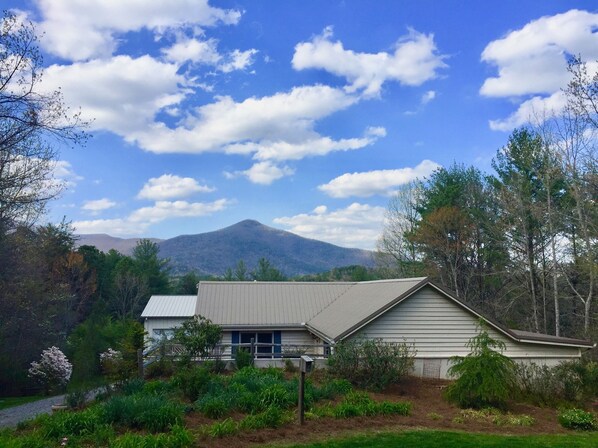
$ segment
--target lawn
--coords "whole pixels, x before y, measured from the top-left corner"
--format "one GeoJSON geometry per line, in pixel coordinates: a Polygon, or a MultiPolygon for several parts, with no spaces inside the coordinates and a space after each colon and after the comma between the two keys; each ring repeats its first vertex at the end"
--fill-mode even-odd
{"type": "Polygon", "coordinates": [[[27,396],[23,397],[0,397],[0,410],[6,409],[28,403],[40,400],[47,397],[39,396],[27,396]]]}
{"type": "Polygon", "coordinates": [[[458,432],[430,431],[417,431],[370,433],[345,438],[333,439],[318,443],[291,445],[270,445],[275,446],[310,448],[318,448],[322,447],[331,448],[385,448],[389,447],[414,448],[434,448],[438,447],[449,448],[496,448],[500,447],[521,448],[593,448],[598,446],[598,434],[538,435],[519,436],[487,434],[474,434],[458,432]]]}

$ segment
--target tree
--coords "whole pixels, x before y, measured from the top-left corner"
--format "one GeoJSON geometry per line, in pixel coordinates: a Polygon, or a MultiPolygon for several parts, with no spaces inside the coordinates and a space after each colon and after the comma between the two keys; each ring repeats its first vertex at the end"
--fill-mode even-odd
{"type": "Polygon", "coordinates": [[[198,286],[200,279],[198,275],[194,272],[190,272],[179,278],[175,290],[175,294],[188,295],[193,295],[197,294],[198,290],[198,286]]]}
{"type": "Polygon", "coordinates": [[[582,118],[590,124],[593,128],[598,128],[598,71],[592,74],[588,72],[587,64],[579,54],[571,58],[568,64],[568,71],[571,75],[571,79],[564,91],[567,98],[568,107],[573,116],[582,118]]]}
{"type": "Polygon", "coordinates": [[[482,324],[478,335],[470,339],[467,345],[471,351],[466,357],[452,357],[452,365],[448,371],[449,375],[457,377],[456,381],[448,386],[446,393],[446,398],[464,408],[474,407],[472,408],[494,407],[505,408],[507,400],[511,397],[514,384],[514,361],[502,354],[506,347],[504,343],[491,337],[487,330],[482,324]]]}
{"type": "Polygon", "coordinates": [[[180,343],[186,349],[186,355],[189,360],[199,357],[204,357],[210,354],[221,339],[222,330],[220,326],[214,324],[209,320],[197,314],[195,317],[186,321],[179,327],[175,329],[173,341],[180,343]]]}
{"type": "Polygon", "coordinates": [[[235,269],[234,274],[234,279],[238,281],[245,281],[249,280],[248,277],[248,273],[247,268],[243,260],[239,260],[235,269]]]}
{"type": "Polygon", "coordinates": [[[169,285],[168,268],[169,260],[159,258],[159,248],[157,244],[147,239],[140,239],[137,243],[133,251],[132,256],[134,261],[136,273],[146,281],[149,294],[167,294],[169,291],[169,285]]]}
{"type": "Polygon", "coordinates": [[[270,261],[263,257],[258,260],[258,264],[254,271],[251,274],[252,278],[257,281],[284,281],[285,279],[284,275],[277,269],[271,265],[270,261]]]}
{"type": "Polygon", "coordinates": [[[0,22],[0,235],[19,223],[30,224],[35,221],[43,210],[47,201],[59,194],[63,185],[51,178],[57,154],[56,148],[49,143],[52,137],[64,142],[81,143],[86,137],[80,128],[86,124],[80,121],[79,115],[72,115],[64,104],[59,91],[45,93],[40,88],[43,61],[39,51],[34,27],[31,22],[23,21],[12,12],[5,12],[0,22]]]}

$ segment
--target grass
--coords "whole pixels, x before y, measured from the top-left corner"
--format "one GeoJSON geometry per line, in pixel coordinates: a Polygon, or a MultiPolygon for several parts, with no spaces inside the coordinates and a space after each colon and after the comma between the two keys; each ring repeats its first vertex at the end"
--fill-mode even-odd
{"type": "Polygon", "coordinates": [[[0,410],[6,409],[28,403],[40,400],[46,398],[50,398],[45,396],[26,396],[22,397],[0,397],[0,410]]]}
{"type": "Polygon", "coordinates": [[[433,448],[441,446],[446,448],[592,448],[598,446],[598,434],[562,435],[542,435],[516,436],[485,434],[473,434],[457,432],[435,431],[417,431],[370,433],[338,439],[330,439],[323,442],[308,444],[284,445],[270,445],[277,446],[311,448],[383,448],[397,446],[404,448],[433,448]]]}

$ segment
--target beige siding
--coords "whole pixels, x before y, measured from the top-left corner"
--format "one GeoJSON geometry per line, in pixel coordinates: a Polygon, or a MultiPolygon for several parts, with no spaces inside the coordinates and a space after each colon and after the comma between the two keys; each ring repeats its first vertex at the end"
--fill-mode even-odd
{"type": "MultiPolygon", "coordinates": [[[[473,315],[442,295],[431,287],[425,287],[358,331],[353,337],[381,338],[387,341],[412,343],[417,351],[416,358],[448,358],[452,356],[464,356],[470,353],[466,345],[470,338],[477,334],[477,317],[473,315]]],[[[539,344],[519,343],[490,327],[490,332],[493,337],[504,342],[507,348],[505,355],[515,358],[538,358],[538,363],[547,358],[567,359],[580,356],[580,349],[572,347],[562,347],[539,344]]]]}

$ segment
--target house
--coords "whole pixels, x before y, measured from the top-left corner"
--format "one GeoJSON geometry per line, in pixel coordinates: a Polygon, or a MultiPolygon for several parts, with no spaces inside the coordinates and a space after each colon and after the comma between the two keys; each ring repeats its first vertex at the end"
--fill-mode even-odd
{"type": "Polygon", "coordinates": [[[484,319],[492,336],[507,345],[504,354],[520,362],[534,362],[540,364],[555,365],[562,361],[579,359],[583,351],[595,346],[589,341],[533,333],[509,329],[483,316],[476,310],[459,300],[450,292],[436,285],[427,278],[412,278],[392,280],[329,283],[309,282],[199,282],[197,296],[152,296],[142,314],[146,332],[152,337],[167,335],[185,320],[199,314],[222,327],[223,356],[230,356],[239,345],[254,342],[257,360],[263,364],[277,364],[290,353],[308,351],[324,359],[328,347],[342,341],[357,338],[378,338],[390,342],[408,342],[416,351],[414,374],[420,376],[446,378],[451,356],[464,356],[470,353],[466,343],[477,334],[479,320],[484,319]]]}

